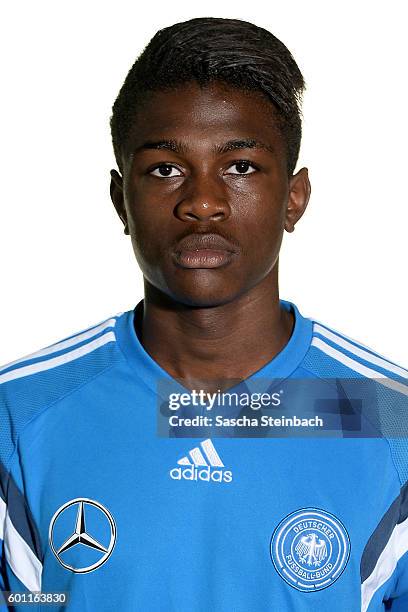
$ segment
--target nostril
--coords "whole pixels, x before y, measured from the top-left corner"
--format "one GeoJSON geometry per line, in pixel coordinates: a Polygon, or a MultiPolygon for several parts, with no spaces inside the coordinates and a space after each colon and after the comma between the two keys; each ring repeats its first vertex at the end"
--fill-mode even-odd
{"type": "Polygon", "coordinates": [[[185,221],[210,219],[220,221],[227,218],[230,213],[228,204],[226,200],[217,198],[209,199],[208,194],[203,197],[185,197],[177,203],[174,209],[174,214],[180,219],[185,221]]]}

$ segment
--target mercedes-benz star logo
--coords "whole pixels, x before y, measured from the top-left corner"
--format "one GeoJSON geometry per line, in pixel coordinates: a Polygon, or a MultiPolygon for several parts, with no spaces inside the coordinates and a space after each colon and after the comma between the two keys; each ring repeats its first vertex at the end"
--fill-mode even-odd
{"type": "Polygon", "coordinates": [[[96,569],[106,562],[112,552],[116,539],[116,527],[115,522],[110,512],[100,503],[90,499],[84,498],[78,498],[70,501],[61,506],[55,513],[51,520],[49,530],[49,540],[50,546],[55,556],[62,566],[76,573],[84,573],[92,571],[96,569]],[[95,539],[86,531],[85,520],[85,509],[84,504],[89,504],[96,508],[100,511],[102,520],[108,521],[110,529],[110,539],[109,544],[105,546],[95,539]],[[68,564],[60,557],[64,552],[78,545],[83,545],[99,551],[103,554],[97,562],[85,567],[78,568],[68,564]],[[77,517],[74,531],[62,544],[57,550],[54,544],[54,527],[59,516],[69,508],[78,503],[77,517]]]}

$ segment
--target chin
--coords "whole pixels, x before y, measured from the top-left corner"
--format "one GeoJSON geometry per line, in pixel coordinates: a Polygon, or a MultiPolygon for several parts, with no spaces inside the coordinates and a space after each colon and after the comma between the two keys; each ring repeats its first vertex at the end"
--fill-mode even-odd
{"type": "Polygon", "coordinates": [[[172,302],[184,305],[191,308],[212,308],[230,303],[239,298],[248,289],[245,274],[229,274],[224,272],[205,269],[195,270],[179,271],[175,274],[163,270],[161,274],[148,275],[144,272],[144,276],[148,283],[151,291],[160,293],[163,299],[169,298],[172,302]]]}
{"type": "Polygon", "coordinates": [[[177,301],[191,307],[202,308],[216,307],[231,302],[241,294],[243,281],[242,277],[228,273],[227,270],[216,270],[201,269],[199,270],[189,270],[166,279],[170,295],[177,301]]]}

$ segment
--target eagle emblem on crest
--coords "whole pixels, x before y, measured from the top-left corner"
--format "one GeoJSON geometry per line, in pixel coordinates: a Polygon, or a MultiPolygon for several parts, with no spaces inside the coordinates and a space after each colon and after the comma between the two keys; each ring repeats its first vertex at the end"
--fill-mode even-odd
{"type": "Polygon", "coordinates": [[[295,548],[299,561],[310,566],[318,567],[327,558],[327,547],[324,539],[319,539],[315,533],[310,533],[300,538],[295,548]]]}

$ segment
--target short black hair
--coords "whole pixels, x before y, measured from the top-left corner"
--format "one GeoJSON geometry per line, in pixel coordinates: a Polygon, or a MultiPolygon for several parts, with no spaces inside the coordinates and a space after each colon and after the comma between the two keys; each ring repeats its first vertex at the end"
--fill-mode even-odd
{"type": "Polygon", "coordinates": [[[114,153],[119,169],[123,173],[121,157],[137,113],[138,108],[149,92],[168,90],[195,81],[202,87],[214,81],[219,81],[241,89],[262,92],[273,104],[280,129],[286,145],[288,175],[292,175],[298,159],[301,137],[301,104],[305,83],[302,75],[292,55],[285,45],[269,31],[243,20],[205,17],[174,24],[158,31],[146,46],[129,71],[112,109],[110,123],[114,153]]]}

